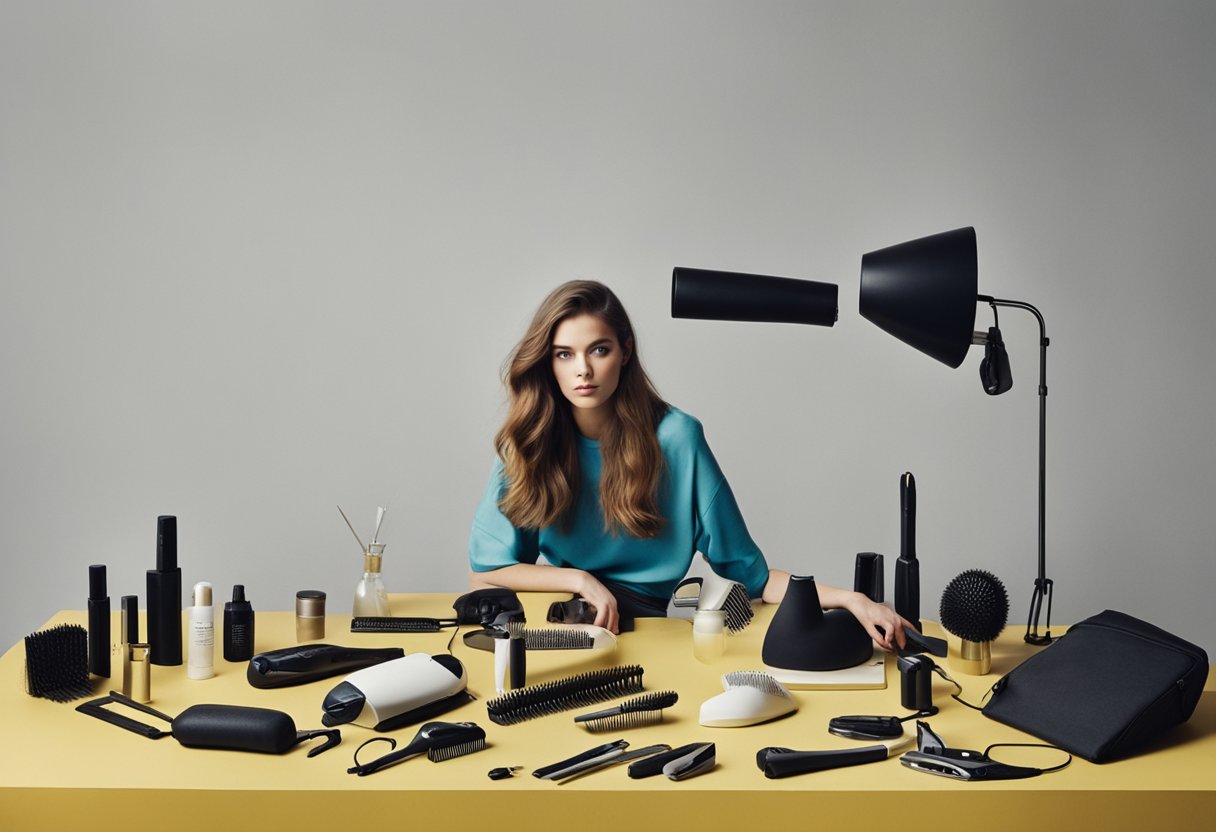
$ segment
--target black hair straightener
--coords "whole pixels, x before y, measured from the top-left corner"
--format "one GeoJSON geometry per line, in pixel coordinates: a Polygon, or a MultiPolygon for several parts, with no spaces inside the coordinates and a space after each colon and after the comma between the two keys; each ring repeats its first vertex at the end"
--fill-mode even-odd
{"type": "Polygon", "coordinates": [[[1043,769],[1002,763],[991,758],[988,752],[997,747],[1034,747],[1053,748],[1057,747],[1043,744],[1005,743],[993,744],[982,752],[964,749],[949,748],[941,738],[933,732],[927,722],[917,721],[918,749],[904,754],[900,759],[903,765],[914,770],[963,781],[987,781],[1023,779],[1062,769],[1071,763],[1071,755],[1060,765],[1043,769]]]}

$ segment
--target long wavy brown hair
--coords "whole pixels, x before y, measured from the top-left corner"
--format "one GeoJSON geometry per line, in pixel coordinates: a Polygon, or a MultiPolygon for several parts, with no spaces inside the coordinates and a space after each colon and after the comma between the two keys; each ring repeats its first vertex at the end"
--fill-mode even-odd
{"type": "Polygon", "coordinates": [[[580,477],[576,428],[571,407],[560,392],[552,367],[552,341],[556,329],[563,320],[584,314],[596,315],[612,328],[623,351],[632,340],[632,354],[622,367],[618,386],[610,401],[613,414],[599,440],[602,460],[600,495],[606,531],[616,535],[621,529],[638,538],[656,538],[665,522],[658,508],[658,495],[664,462],[655,429],[668,408],[640,364],[635,333],[623,306],[612,291],[598,281],[576,280],[559,285],[541,304],[526,332],[504,365],[503,375],[509,394],[508,416],[495,438],[495,447],[504,464],[506,488],[498,507],[517,528],[536,529],[557,524],[568,528],[569,515],[577,500],[580,477]]]}

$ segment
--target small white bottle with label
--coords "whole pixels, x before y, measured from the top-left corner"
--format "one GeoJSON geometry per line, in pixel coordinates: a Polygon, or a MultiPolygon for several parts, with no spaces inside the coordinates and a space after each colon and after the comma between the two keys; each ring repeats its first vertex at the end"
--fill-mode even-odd
{"type": "Polygon", "coordinates": [[[195,584],[193,592],[193,604],[189,609],[188,641],[187,648],[187,668],[188,678],[198,680],[211,678],[215,675],[214,666],[214,609],[212,599],[212,585],[208,582],[200,582],[195,584]]]}

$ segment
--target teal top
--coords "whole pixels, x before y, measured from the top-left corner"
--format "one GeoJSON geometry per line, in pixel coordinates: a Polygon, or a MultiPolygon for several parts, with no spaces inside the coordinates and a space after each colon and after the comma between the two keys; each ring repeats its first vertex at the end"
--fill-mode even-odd
{"type": "Polygon", "coordinates": [[[659,492],[659,508],[666,521],[658,537],[643,540],[621,531],[615,536],[606,530],[600,500],[601,456],[599,442],[579,436],[580,491],[567,532],[555,525],[535,530],[515,528],[497,506],[505,487],[502,461],[497,461],[474,517],[469,546],[469,562],[474,571],[483,572],[519,563],[536,563],[540,555],[554,566],[578,568],[648,596],[666,599],[686,575],[696,552],[704,554],[715,573],[743,584],[753,598],[760,596],[769,576],[765,558],[749,534],[733,494],[704,437],[701,422],[679,410],[671,407],[659,423],[657,434],[666,465],[659,492]]]}

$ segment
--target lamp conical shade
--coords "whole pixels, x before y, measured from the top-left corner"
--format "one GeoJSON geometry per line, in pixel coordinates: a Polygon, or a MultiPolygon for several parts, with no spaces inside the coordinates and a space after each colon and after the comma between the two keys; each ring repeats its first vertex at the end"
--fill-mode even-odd
{"type": "Polygon", "coordinates": [[[974,228],[967,227],[914,240],[865,254],[862,259],[859,310],[862,316],[905,343],[953,368],[961,364],[972,342],[977,298],[977,250],[974,228]]]}
{"type": "Polygon", "coordinates": [[[762,662],[770,667],[798,671],[828,671],[856,666],[872,656],[872,642],[864,628],[851,613],[843,609],[823,611],[814,578],[807,576],[791,576],[785,595],[769,626],[762,647],[762,662]]]}
{"type": "Polygon", "coordinates": [[[672,317],[679,318],[808,324],[832,327],[837,317],[838,285],[807,280],[680,267],[673,269],[672,288],[672,317]]]}

